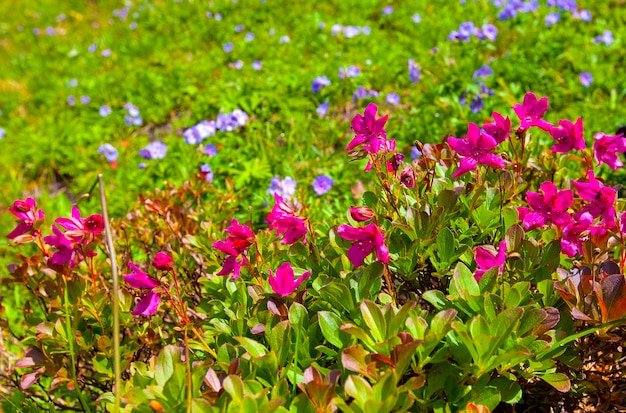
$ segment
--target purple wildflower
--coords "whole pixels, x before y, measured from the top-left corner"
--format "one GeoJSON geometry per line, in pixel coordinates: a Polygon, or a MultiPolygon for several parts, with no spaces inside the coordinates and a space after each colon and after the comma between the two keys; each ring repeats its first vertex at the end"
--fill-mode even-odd
{"type": "Polygon", "coordinates": [[[325,194],[332,189],[334,182],[332,178],[326,175],[320,175],[315,178],[312,184],[313,189],[315,193],[319,196],[321,196],[325,194]]]}

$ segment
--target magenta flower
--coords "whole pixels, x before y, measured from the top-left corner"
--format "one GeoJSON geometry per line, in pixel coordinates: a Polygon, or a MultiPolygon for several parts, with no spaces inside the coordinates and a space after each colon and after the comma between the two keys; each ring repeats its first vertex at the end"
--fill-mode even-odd
{"type": "Polygon", "coordinates": [[[589,230],[594,219],[589,212],[584,212],[575,219],[571,221],[564,229],[560,243],[563,254],[564,252],[568,257],[572,258],[579,254],[583,255],[583,243],[589,239],[589,230]]]}
{"type": "Polygon", "coordinates": [[[52,225],[53,235],[51,235],[44,237],[44,243],[58,249],[53,254],[49,262],[54,265],[65,265],[67,262],[71,268],[75,267],[80,262],[79,253],[81,244],[72,239],[68,239],[62,231],[55,225],[52,225]]]}
{"type": "Polygon", "coordinates": [[[626,139],[623,134],[619,134],[611,136],[607,135],[602,132],[598,132],[594,136],[595,141],[594,146],[594,154],[599,166],[603,163],[607,164],[611,169],[616,170],[624,165],[617,153],[621,153],[626,152],[626,139]]]}
{"type": "Polygon", "coordinates": [[[502,241],[499,245],[497,254],[495,256],[491,253],[481,247],[477,247],[475,251],[475,259],[478,267],[474,274],[475,279],[479,282],[485,272],[497,266],[499,269],[498,275],[501,276],[503,272],[504,266],[506,259],[506,242],[502,241]]]}
{"type": "Polygon", "coordinates": [[[11,213],[18,218],[16,227],[6,236],[8,239],[15,240],[16,238],[28,233],[32,233],[40,231],[34,227],[44,221],[44,212],[38,208],[34,199],[32,198],[28,198],[24,200],[15,200],[12,206],[8,208],[11,213]]]}
{"type": "Polygon", "coordinates": [[[306,230],[305,219],[296,216],[293,210],[283,199],[279,194],[275,193],[275,204],[271,212],[266,219],[270,224],[269,230],[276,229],[276,236],[282,236],[281,243],[283,245],[290,245],[303,238],[303,243],[306,244],[306,230]]]}
{"type": "Polygon", "coordinates": [[[377,153],[386,138],[386,132],[384,128],[389,115],[376,119],[377,107],[374,103],[370,103],[366,108],[363,115],[359,114],[355,115],[351,122],[351,126],[356,135],[355,136],[345,149],[347,150],[351,150],[360,145],[367,144],[371,148],[371,152],[377,153]]]}
{"type": "Polygon", "coordinates": [[[72,206],[72,218],[59,217],[54,221],[66,230],[65,235],[76,242],[81,242],[86,244],[92,241],[94,236],[104,231],[104,221],[102,216],[98,214],[92,214],[85,218],[81,218],[80,210],[76,206],[72,206]]]}
{"type": "Polygon", "coordinates": [[[497,112],[493,112],[492,116],[494,120],[494,123],[484,124],[482,128],[485,132],[495,140],[497,144],[501,143],[509,137],[511,129],[511,122],[509,117],[504,118],[502,115],[497,112]]]}
{"type": "Polygon", "coordinates": [[[571,217],[567,210],[572,204],[574,195],[572,190],[565,190],[559,191],[554,183],[547,181],[541,184],[540,190],[543,192],[543,195],[537,192],[527,192],[527,201],[532,209],[524,207],[518,207],[519,218],[523,221],[523,226],[527,230],[544,227],[552,222],[560,228],[564,227],[570,222],[571,217]]]}
{"type": "Polygon", "coordinates": [[[524,97],[523,104],[517,104],[512,107],[521,121],[518,131],[526,131],[529,127],[536,126],[548,132],[552,125],[542,119],[548,108],[548,100],[545,96],[538,100],[535,94],[529,91],[524,97]]]}
{"type": "Polygon", "coordinates": [[[585,143],[583,135],[583,123],[582,118],[578,118],[575,124],[568,120],[560,120],[559,123],[560,127],[556,127],[552,126],[549,131],[550,134],[558,143],[552,146],[552,153],[563,153],[572,150],[581,150],[585,148],[585,143]]]}
{"type": "Polygon", "coordinates": [[[459,168],[452,176],[453,179],[471,170],[476,169],[479,163],[496,168],[504,168],[505,164],[501,158],[489,152],[495,148],[497,144],[496,140],[489,135],[481,133],[479,127],[473,123],[469,123],[467,136],[463,139],[459,139],[454,137],[449,137],[448,142],[449,146],[463,157],[460,162],[459,168]]]}
{"type": "Polygon", "coordinates": [[[303,273],[296,281],[294,272],[289,262],[283,262],[276,271],[275,277],[270,269],[268,281],[273,291],[278,294],[284,297],[294,292],[299,287],[302,282],[308,278],[311,274],[310,270],[303,273]]]}
{"type": "Polygon", "coordinates": [[[412,166],[408,166],[401,172],[400,177],[400,181],[405,187],[409,188],[413,188],[415,185],[415,175],[412,166]]]}
{"type": "Polygon", "coordinates": [[[350,211],[351,216],[355,221],[362,222],[369,221],[373,219],[375,215],[372,209],[368,207],[362,206],[358,206],[356,207],[352,207],[350,211]]]}
{"type": "MultiPolygon", "coordinates": [[[[583,208],[574,215],[575,219],[579,220],[583,214],[588,212],[593,218],[601,218],[604,224],[604,228],[610,229],[615,227],[615,222],[614,217],[615,213],[614,204],[616,196],[616,190],[611,187],[604,186],[596,179],[592,170],[588,170],[588,183],[576,181],[573,184],[577,191],[579,196],[584,200],[589,201],[583,208]]],[[[598,227],[592,227],[592,235],[596,235],[598,231],[599,233],[604,231],[598,227]]]]}
{"type": "Polygon", "coordinates": [[[162,285],[160,282],[152,278],[131,262],[128,266],[134,271],[130,274],[124,275],[124,279],[130,286],[132,288],[145,290],[146,288],[150,291],[145,292],[138,302],[135,308],[131,313],[133,315],[150,316],[156,312],[160,303],[160,295],[154,290],[162,285]]]}
{"type": "Polygon", "coordinates": [[[386,264],[389,260],[388,247],[384,244],[385,239],[377,225],[372,223],[364,227],[358,228],[343,224],[338,227],[337,234],[341,237],[350,241],[354,241],[347,254],[352,264],[356,267],[360,266],[363,262],[365,258],[376,249],[376,259],[386,264]]]}
{"type": "Polygon", "coordinates": [[[153,259],[153,266],[159,270],[165,271],[169,271],[173,269],[173,257],[164,252],[158,252],[153,259]]]}
{"type": "Polygon", "coordinates": [[[216,275],[222,276],[233,273],[232,279],[236,279],[239,277],[241,268],[248,262],[245,253],[248,247],[254,243],[254,234],[250,228],[244,225],[240,225],[236,219],[233,219],[229,227],[225,231],[229,234],[225,240],[219,240],[212,244],[212,247],[222,252],[226,255],[223,262],[223,268],[216,275]]]}

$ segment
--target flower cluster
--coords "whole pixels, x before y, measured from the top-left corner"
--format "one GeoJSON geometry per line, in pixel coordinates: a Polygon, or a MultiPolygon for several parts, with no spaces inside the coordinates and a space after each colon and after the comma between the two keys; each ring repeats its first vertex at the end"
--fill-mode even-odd
{"type": "Polygon", "coordinates": [[[336,24],[331,27],[331,31],[332,35],[337,35],[341,33],[347,38],[352,38],[360,34],[368,35],[372,32],[369,26],[365,26],[361,27],[348,25],[349,26],[343,26],[340,24],[336,24]]]}
{"type": "Polygon", "coordinates": [[[240,274],[241,267],[247,264],[248,260],[245,254],[249,246],[255,242],[255,237],[253,232],[248,226],[239,224],[237,220],[233,219],[230,226],[224,230],[228,235],[225,240],[219,240],[212,244],[212,247],[225,254],[222,269],[216,274],[222,276],[232,274],[232,279],[237,279],[240,274]]]}
{"type": "Polygon", "coordinates": [[[492,24],[485,24],[480,28],[475,26],[473,22],[469,21],[460,24],[458,31],[456,30],[451,31],[447,40],[469,42],[472,36],[474,36],[481,40],[486,39],[493,42],[496,39],[498,32],[497,28],[492,24]]]}
{"type": "Polygon", "coordinates": [[[164,143],[159,141],[155,141],[150,143],[145,147],[139,151],[139,154],[146,159],[162,159],[166,157],[167,151],[167,145],[164,143]]]}
{"type": "Polygon", "coordinates": [[[291,177],[287,175],[284,179],[280,179],[280,176],[274,176],[270,182],[270,186],[267,190],[268,193],[273,196],[277,194],[287,201],[290,202],[296,191],[297,182],[291,177]]]}
{"type": "Polygon", "coordinates": [[[361,70],[358,66],[351,65],[346,68],[344,67],[340,67],[339,70],[339,78],[343,80],[345,78],[354,78],[358,76],[361,72],[361,70]]]}
{"type": "Polygon", "coordinates": [[[39,227],[43,223],[45,216],[44,212],[38,208],[34,199],[32,198],[28,198],[24,200],[16,200],[11,207],[8,208],[11,213],[17,218],[17,225],[7,236],[7,238],[19,243],[33,242],[33,237],[41,234],[39,227]]]}
{"type": "Polygon", "coordinates": [[[287,204],[279,194],[275,193],[274,196],[275,200],[275,204],[272,210],[266,219],[270,224],[269,229],[271,230],[276,229],[276,236],[282,236],[281,241],[281,245],[290,245],[301,239],[306,245],[306,221],[304,218],[298,217],[292,207],[287,204]]]}
{"type": "Polygon", "coordinates": [[[140,126],[143,124],[143,120],[140,114],[139,109],[130,102],[124,105],[124,109],[126,109],[128,113],[124,116],[125,124],[128,126],[140,126]]]}
{"type": "Polygon", "coordinates": [[[205,139],[215,134],[217,130],[216,123],[215,121],[202,120],[202,121],[188,129],[183,132],[184,141],[188,144],[199,144],[205,139]]]}
{"type": "Polygon", "coordinates": [[[313,80],[311,85],[312,91],[313,93],[317,93],[321,91],[323,87],[328,86],[331,84],[330,80],[325,76],[318,76],[313,80]]]}

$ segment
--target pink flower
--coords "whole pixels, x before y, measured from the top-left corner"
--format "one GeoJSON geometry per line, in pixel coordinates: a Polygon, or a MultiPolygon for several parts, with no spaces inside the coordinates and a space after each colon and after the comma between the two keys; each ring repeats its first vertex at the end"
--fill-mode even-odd
{"type": "Polygon", "coordinates": [[[225,231],[229,234],[225,240],[219,240],[212,244],[212,247],[226,254],[223,263],[223,268],[216,275],[223,276],[233,273],[232,279],[237,279],[240,274],[241,267],[245,265],[248,261],[244,254],[249,246],[254,243],[254,234],[250,228],[244,225],[240,225],[236,219],[233,219],[229,227],[225,231]]]}
{"type": "MultiPolygon", "coordinates": [[[[602,185],[594,176],[593,171],[588,170],[588,182],[573,181],[573,184],[581,198],[590,202],[574,215],[574,218],[579,220],[582,215],[587,212],[594,218],[601,218],[604,224],[605,229],[612,229],[615,225],[614,217],[615,213],[614,204],[616,196],[616,189],[602,185]]],[[[599,235],[603,230],[597,227],[592,227],[592,235],[599,235]]]]}
{"type": "Polygon", "coordinates": [[[92,241],[94,236],[104,231],[104,221],[102,216],[98,214],[93,214],[85,218],[81,218],[80,210],[75,206],[72,207],[72,218],[59,217],[54,221],[66,230],[65,236],[72,239],[77,242],[81,242],[86,244],[92,241]]]}
{"type": "Polygon", "coordinates": [[[517,104],[512,107],[521,121],[518,131],[522,132],[533,126],[538,127],[548,132],[552,125],[542,119],[548,108],[548,100],[545,96],[538,100],[535,94],[529,91],[524,97],[523,104],[517,104]]]}
{"type": "Polygon", "coordinates": [[[369,221],[374,218],[375,214],[374,214],[373,210],[368,207],[362,206],[359,206],[350,208],[350,214],[352,218],[356,221],[361,222],[369,221]]]}
{"type": "Polygon", "coordinates": [[[269,229],[271,230],[276,229],[277,237],[282,235],[281,244],[284,245],[290,245],[301,239],[306,245],[306,229],[305,220],[295,215],[294,211],[283,199],[279,194],[275,193],[275,204],[271,212],[266,218],[270,225],[269,229]]]}
{"type": "Polygon", "coordinates": [[[351,150],[357,146],[368,143],[372,152],[377,153],[381,145],[386,139],[386,132],[384,127],[389,115],[376,119],[377,107],[374,103],[370,103],[366,108],[363,115],[359,114],[355,115],[351,122],[351,126],[356,135],[355,136],[345,149],[347,150],[351,150]]]}
{"type": "Polygon", "coordinates": [[[559,123],[560,127],[551,127],[549,131],[550,134],[558,143],[552,146],[552,153],[563,153],[572,150],[581,150],[585,148],[585,143],[583,135],[583,123],[582,118],[578,118],[575,124],[567,120],[560,120],[559,123]]]}
{"type": "Polygon", "coordinates": [[[415,185],[415,175],[412,166],[408,166],[401,172],[400,177],[400,181],[405,187],[409,188],[413,188],[415,185]]]}
{"type": "Polygon", "coordinates": [[[289,262],[283,262],[276,271],[275,277],[270,269],[268,281],[273,291],[278,294],[284,297],[294,292],[300,285],[304,281],[311,275],[311,271],[307,271],[300,276],[296,281],[294,272],[289,262]]]}
{"type": "Polygon", "coordinates": [[[129,284],[131,288],[140,289],[149,289],[149,291],[145,292],[138,302],[135,308],[131,313],[133,315],[150,316],[156,312],[160,303],[160,295],[154,290],[162,285],[160,282],[152,278],[140,269],[134,263],[129,263],[129,267],[134,271],[130,274],[123,276],[124,280],[129,284]]]}
{"type": "Polygon", "coordinates": [[[173,268],[173,257],[164,252],[158,252],[153,259],[153,266],[159,270],[166,271],[171,271],[173,268]]]}
{"type": "Polygon", "coordinates": [[[341,237],[347,240],[354,241],[347,254],[352,264],[356,267],[360,266],[363,262],[365,258],[375,250],[377,259],[386,264],[389,260],[388,249],[384,242],[385,240],[380,230],[376,224],[372,223],[364,227],[358,228],[343,224],[338,227],[337,234],[341,237]]]}
{"type": "Polygon", "coordinates": [[[579,254],[583,255],[583,243],[589,239],[589,230],[594,219],[589,212],[584,212],[564,228],[564,229],[560,243],[561,245],[562,252],[572,258],[579,254]]]}
{"type": "Polygon", "coordinates": [[[626,152],[626,139],[623,134],[619,134],[611,136],[607,135],[602,132],[598,132],[594,136],[595,141],[594,146],[594,154],[599,166],[603,163],[607,164],[611,169],[616,170],[620,168],[624,165],[617,153],[621,153],[626,152]]]}
{"type": "Polygon", "coordinates": [[[81,244],[72,239],[67,238],[63,232],[55,225],[52,225],[53,235],[51,235],[44,237],[44,243],[57,249],[51,257],[50,262],[54,265],[63,265],[68,263],[71,268],[75,267],[81,260],[80,256],[81,244]]]}
{"type": "Polygon", "coordinates": [[[18,218],[16,226],[6,237],[14,241],[16,238],[28,233],[33,233],[40,230],[35,229],[36,224],[41,223],[44,218],[44,212],[38,208],[34,199],[32,198],[28,198],[24,200],[16,200],[11,207],[8,208],[11,213],[18,218]]]}
{"type": "Polygon", "coordinates": [[[553,223],[561,229],[568,224],[571,218],[567,210],[572,204],[574,195],[572,190],[567,190],[559,191],[557,187],[551,181],[545,181],[540,188],[544,195],[536,192],[527,192],[526,199],[532,210],[523,206],[518,208],[519,217],[523,222],[524,228],[527,230],[543,227],[548,224],[553,223]]]}
{"type": "Polygon", "coordinates": [[[504,118],[502,115],[497,112],[493,112],[492,116],[495,122],[494,123],[484,124],[482,128],[485,132],[495,140],[497,144],[501,143],[509,137],[511,129],[511,122],[509,117],[504,118]]]}
{"type": "Polygon", "coordinates": [[[478,267],[474,274],[475,279],[479,282],[485,272],[497,266],[499,269],[498,275],[501,276],[503,272],[504,266],[506,259],[506,242],[502,241],[499,245],[497,254],[495,256],[491,253],[481,247],[477,247],[475,251],[475,259],[478,267]]]}
{"type": "Polygon", "coordinates": [[[503,160],[497,156],[489,152],[495,148],[497,144],[494,138],[486,134],[482,134],[478,126],[473,123],[469,123],[467,136],[463,139],[459,139],[454,137],[449,137],[448,142],[449,146],[463,157],[460,163],[459,168],[452,176],[453,179],[471,170],[476,169],[479,163],[497,168],[504,168],[505,164],[503,160]]]}

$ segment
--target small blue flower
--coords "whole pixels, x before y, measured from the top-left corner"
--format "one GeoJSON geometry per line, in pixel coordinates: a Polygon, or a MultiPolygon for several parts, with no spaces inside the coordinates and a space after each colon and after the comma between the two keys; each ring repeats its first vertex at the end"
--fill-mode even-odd
{"type": "Polygon", "coordinates": [[[560,20],[560,13],[556,12],[551,12],[545,17],[545,21],[546,27],[550,27],[552,25],[556,23],[560,20]]]}
{"type": "Polygon", "coordinates": [[[312,82],[311,86],[313,94],[314,93],[318,93],[323,87],[328,86],[331,84],[330,80],[325,76],[320,76],[315,78],[312,82]]]}
{"type": "Polygon", "coordinates": [[[331,190],[334,184],[334,180],[330,177],[326,175],[320,175],[313,180],[312,186],[314,191],[318,196],[322,196],[331,190]]]}
{"type": "Polygon", "coordinates": [[[89,96],[84,95],[80,97],[80,100],[81,104],[85,105],[90,103],[91,99],[89,96]]]}
{"type": "Polygon", "coordinates": [[[246,41],[250,41],[254,40],[255,36],[254,33],[250,32],[249,32],[245,35],[245,39],[246,41]]]}
{"type": "Polygon", "coordinates": [[[104,105],[100,107],[99,112],[100,116],[105,117],[109,116],[112,112],[111,108],[107,105],[104,105]]]}
{"type": "Polygon", "coordinates": [[[255,70],[260,70],[262,67],[262,62],[258,60],[255,60],[252,64],[252,68],[255,70]]]}
{"type": "Polygon", "coordinates": [[[589,72],[584,72],[584,71],[580,73],[579,79],[583,86],[585,87],[589,87],[590,85],[594,80],[592,74],[589,72]]]}
{"type": "Polygon", "coordinates": [[[233,44],[232,42],[228,42],[224,44],[223,47],[224,52],[229,53],[233,50],[233,44]]]}
{"type": "Polygon", "coordinates": [[[413,59],[408,59],[409,78],[411,82],[411,83],[415,83],[419,81],[420,79],[421,72],[418,66],[413,59]]]}
{"type": "Polygon", "coordinates": [[[207,182],[212,183],[214,177],[210,165],[205,163],[199,166],[199,170],[200,174],[207,182]]]}
{"type": "Polygon", "coordinates": [[[107,57],[111,56],[112,52],[111,49],[106,49],[102,50],[101,54],[103,57],[107,57]]]}
{"type": "Polygon", "coordinates": [[[89,45],[88,50],[89,53],[93,53],[95,52],[97,48],[97,44],[95,43],[93,43],[89,45]]]}
{"type": "Polygon", "coordinates": [[[118,152],[116,148],[112,145],[108,143],[105,143],[100,146],[97,151],[98,154],[104,154],[105,158],[106,158],[107,162],[116,162],[118,159],[118,152]]]}
{"type": "Polygon", "coordinates": [[[316,110],[317,114],[321,117],[324,117],[327,113],[329,109],[329,102],[327,101],[318,106],[316,110]]]}
{"type": "Polygon", "coordinates": [[[206,155],[211,157],[216,156],[218,152],[216,146],[211,144],[206,144],[204,148],[205,153],[206,155]]]}
{"type": "Polygon", "coordinates": [[[73,95],[69,95],[67,99],[67,104],[71,106],[74,106],[76,102],[75,96],[73,95]]]}
{"type": "Polygon", "coordinates": [[[412,17],[412,21],[415,23],[420,23],[422,20],[421,15],[417,13],[415,13],[412,17]]]}
{"type": "Polygon", "coordinates": [[[285,201],[289,201],[295,194],[296,190],[296,181],[292,177],[288,176],[281,180],[279,176],[274,176],[270,182],[270,186],[267,190],[268,193],[273,196],[275,193],[283,197],[285,201]]]}
{"type": "Polygon", "coordinates": [[[393,13],[394,9],[393,6],[387,6],[382,9],[382,15],[388,15],[392,13],[393,13]]]}
{"type": "Polygon", "coordinates": [[[6,135],[6,131],[2,128],[0,128],[0,139],[4,138],[6,135]]]}
{"type": "Polygon", "coordinates": [[[476,96],[475,98],[471,100],[470,106],[470,110],[474,113],[477,113],[484,108],[484,104],[483,100],[480,96],[476,96]]]}
{"type": "Polygon", "coordinates": [[[158,141],[149,143],[146,147],[139,151],[139,154],[146,159],[161,159],[165,157],[167,152],[167,146],[165,143],[158,141]]]}
{"type": "Polygon", "coordinates": [[[400,97],[398,94],[394,93],[388,93],[386,97],[386,102],[392,105],[397,106],[400,102],[400,97]]]}
{"type": "Polygon", "coordinates": [[[486,65],[482,65],[479,69],[475,71],[473,75],[473,79],[475,79],[479,77],[488,77],[492,75],[493,75],[493,71],[490,66],[486,65]]]}
{"type": "Polygon", "coordinates": [[[413,146],[411,152],[411,158],[412,160],[416,160],[418,158],[422,155],[422,152],[415,146],[413,146]]]}

